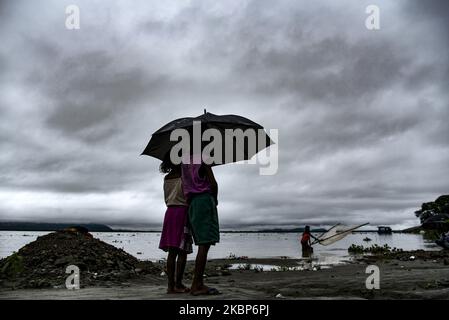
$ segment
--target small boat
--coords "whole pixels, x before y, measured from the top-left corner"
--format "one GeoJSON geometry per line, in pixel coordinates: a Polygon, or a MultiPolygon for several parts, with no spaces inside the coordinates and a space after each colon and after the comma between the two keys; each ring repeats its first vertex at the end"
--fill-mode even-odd
{"type": "Polygon", "coordinates": [[[365,237],[363,240],[363,241],[368,242],[372,241],[372,239],[368,237],[365,237]]]}
{"type": "Polygon", "coordinates": [[[378,234],[390,234],[392,233],[392,229],[390,227],[384,226],[379,226],[378,229],[378,234]]]}

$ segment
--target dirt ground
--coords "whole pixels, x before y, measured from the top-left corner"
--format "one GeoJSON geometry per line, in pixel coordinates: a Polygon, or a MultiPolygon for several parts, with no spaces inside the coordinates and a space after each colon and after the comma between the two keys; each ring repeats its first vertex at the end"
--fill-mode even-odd
{"type": "MultiPolygon", "coordinates": [[[[118,285],[115,283],[84,287],[79,290],[55,289],[20,289],[14,290],[0,286],[0,299],[449,299],[449,267],[446,255],[436,257],[425,254],[418,255],[413,259],[404,258],[415,253],[403,253],[400,257],[382,258],[371,257],[360,259],[352,263],[314,271],[277,271],[231,270],[225,269],[229,264],[242,263],[268,264],[283,267],[298,266],[299,260],[289,259],[257,259],[241,261],[229,260],[215,260],[209,261],[205,283],[216,288],[222,293],[220,295],[195,297],[188,294],[166,295],[166,277],[162,275],[145,275],[137,279],[131,279],[118,285]],[[365,283],[367,278],[370,274],[366,273],[367,265],[375,265],[379,267],[380,273],[380,289],[367,290],[365,283]]],[[[188,274],[194,266],[190,261],[187,268],[188,274]]],[[[188,275],[184,283],[189,284],[191,280],[188,275]]]]}

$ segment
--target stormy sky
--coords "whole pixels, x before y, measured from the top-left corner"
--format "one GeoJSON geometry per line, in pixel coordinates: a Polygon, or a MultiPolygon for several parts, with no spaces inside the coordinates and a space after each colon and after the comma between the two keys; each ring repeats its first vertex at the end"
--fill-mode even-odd
{"type": "Polygon", "coordinates": [[[449,5],[447,1],[362,1],[358,0],[326,1],[194,1],[32,1],[0,0],[0,220],[47,222],[99,222],[115,226],[159,229],[165,209],[162,191],[162,176],[158,171],[159,161],[140,155],[154,131],[172,119],[202,114],[204,108],[215,114],[239,114],[262,124],[266,129],[279,129],[279,169],[275,176],[261,176],[256,165],[229,165],[217,167],[215,172],[219,185],[219,215],[222,228],[250,229],[269,226],[294,227],[305,224],[328,225],[335,222],[385,224],[401,227],[417,225],[414,211],[424,202],[448,192],[449,136],[449,5]],[[80,7],[80,30],[67,30],[65,7],[71,3],[80,7]],[[365,28],[366,6],[376,4],[380,10],[380,31],[365,28]]]}

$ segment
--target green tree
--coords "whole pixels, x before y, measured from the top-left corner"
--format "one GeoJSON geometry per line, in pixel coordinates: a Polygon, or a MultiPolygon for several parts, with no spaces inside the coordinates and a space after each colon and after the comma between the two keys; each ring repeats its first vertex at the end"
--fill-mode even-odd
{"type": "Polygon", "coordinates": [[[439,197],[433,202],[431,202],[423,203],[420,210],[415,211],[415,215],[420,219],[421,223],[422,223],[427,219],[432,216],[440,214],[449,214],[449,195],[443,195],[439,197]]]}

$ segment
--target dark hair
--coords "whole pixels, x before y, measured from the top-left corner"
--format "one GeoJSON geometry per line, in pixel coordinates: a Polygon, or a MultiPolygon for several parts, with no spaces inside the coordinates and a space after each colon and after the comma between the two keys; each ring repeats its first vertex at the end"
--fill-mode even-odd
{"type": "Polygon", "coordinates": [[[160,172],[164,174],[167,174],[171,172],[176,167],[172,162],[170,158],[170,153],[167,153],[159,167],[160,172]]]}
{"type": "Polygon", "coordinates": [[[310,226],[306,225],[308,226],[305,226],[304,234],[305,233],[310,233],[310,226]]]}

